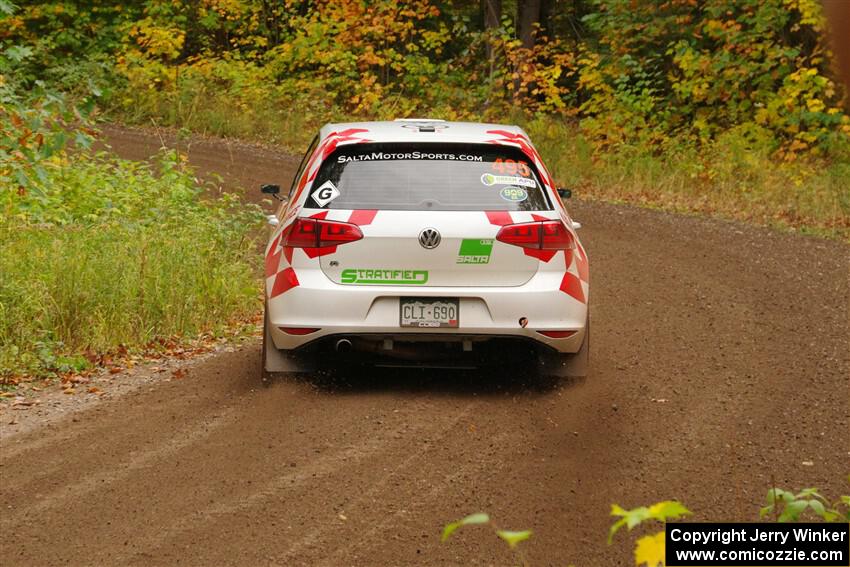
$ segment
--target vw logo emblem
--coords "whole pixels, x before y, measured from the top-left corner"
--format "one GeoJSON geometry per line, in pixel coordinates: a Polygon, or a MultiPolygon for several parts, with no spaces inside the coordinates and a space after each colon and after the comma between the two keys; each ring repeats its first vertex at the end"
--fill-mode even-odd
{"type": "Polygon", "coordinates": [[[441,243],[441,235],[435,228],[426,228],[421,231],[419,235],[419,242],[422,247],[426,249],[434,249],[441,243]]]}

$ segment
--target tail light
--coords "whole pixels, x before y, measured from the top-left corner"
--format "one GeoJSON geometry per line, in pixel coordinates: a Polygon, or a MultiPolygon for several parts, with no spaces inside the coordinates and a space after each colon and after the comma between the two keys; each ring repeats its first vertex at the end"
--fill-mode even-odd
{"type": "Polygon", "coordinates": [[[573,235],[560,220],[548,220],[506,225],[499,230],[496,239],[501,242],[525,248],[547,250],[561,250],[572,249],[576,247],[573,235]]]}
{"type": "Polygon", "coordinates": [[[320,330],[320,328],[296,327],[279,327],[279,329],[285,333],[292,335],[296,335],[301,336],[311,334],[316,332],[320,330]]]}
{"type": "Polygon", "coordinates": [[[310,218],[297,218],[293,224],[287,229],[287,233],[283,240],[283,246],[299,248],[319,248],[338,245],[353,242],[363,238],[362,232],[358,226],[350,223],[310,218]]]}
{"type": "Polygon", "coordinates": [[[552,339],[558,339],[567,338],[576,334],[577,331],[545,330],[537,330],[538,333],[552,339]]]}

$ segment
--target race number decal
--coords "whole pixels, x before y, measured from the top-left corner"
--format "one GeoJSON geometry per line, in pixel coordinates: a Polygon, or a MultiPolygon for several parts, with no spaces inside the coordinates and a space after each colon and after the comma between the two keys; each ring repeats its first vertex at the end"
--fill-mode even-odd
{"type": "Polygon", "coordinates": [[[323,207],[335,199],[340,195],[340,191],[337,188],[331,181],[327,181],[319,187],[316,191],[311,194],[311,196],[315,202],[319,207],[323,207]]]}
{"type": "Polygon", "coordinates": [[[531,177],[531,172],[526,162],[522,161],[517,161],[510,159],[505,159],[499,158],[491,164],[492,169],[504,175],[516,175],[518,174],[524,177],[531,177]]]}

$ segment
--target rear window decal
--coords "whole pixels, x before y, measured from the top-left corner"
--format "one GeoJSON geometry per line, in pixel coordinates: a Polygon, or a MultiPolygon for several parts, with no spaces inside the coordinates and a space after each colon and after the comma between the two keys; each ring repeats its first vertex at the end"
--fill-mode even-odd
{"type": "Polygon", "coordinates": [[[460,161],[483,162],[483,156],[466,154],[450,153],[433,153],[418,151],[410,152],[375,152],[356,155],[339,155],[337,158],[337,163],[345,163],[367,161],[417,160],[439,160],[460,161]]]}
{"type": "Polygon", "coordinates": [[[524,188],[512,186],[508,186],[501,189],[500,194],[501,198],[507,201],[515,202],[519,202],[524,201],[528,198],[528,193],[524,188]]]}
{"type": "Polygon", "coordinates": [[[364,269],[350,268],[342,270],[341,275],[341,283],[346,284],[387,285],[423,285],[428,282],[429,273],[427,270],[376,269],[364,269]]]}
{"type": "Polygon", "coordinates": [[[310,195],[319,207],[323,207],[335,199],[340,196],[340,192],[334,184],[329,179],[310,195]]]}
{"type": "Polygon", "coordinates": [[[494,239],[463,239],[460,246],[456,263],[459,264],[489,264],[494,242],[494,239]]]}
{"type": "Polygon", "coordinates": [[[326,156],[320,167],[304,204],[305,208],[345,210],[503,211],[552,211],[552,198],[539,179],[535,165],[527,160],[518,148],[489,144],[420,142],[374,142],[341,146],[326,156]],[[312,195],[329,181],[338,189],[340,194],[327,201],[320,194],[317,201],[312,195]],[[520,187],[527,193],[524,200],[520,192],[508,192],[503,196],[499,193],[505,186],[520,187]]]}
{"type": "Polygon", "coordinates": [[[498,184],[511,185],[519,185],[527,187],[536,187],[536,184],[534,180],[526,178],[514,176],[500,175],[495,175],[488,173],[486,173],[481,176],[481,182],[486,186],[490,186],[498,184]]]}
{"type": "Polygon", "coordinates": [[[492,163],[491,168],[501,174],[514,175],[518,174],[524,177],[531,177],[531,171],[527,163],[523,161],[516,161],[512,159],[505,159],[499,158],[492,163]]]}

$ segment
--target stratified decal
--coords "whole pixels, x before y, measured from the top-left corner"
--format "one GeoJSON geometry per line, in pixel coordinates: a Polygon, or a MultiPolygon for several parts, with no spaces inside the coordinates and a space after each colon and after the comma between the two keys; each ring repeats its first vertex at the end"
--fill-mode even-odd
{"type": "Polygon", "coordinates": [[[428,282],[429,272],[425,270],[378,269],[363,269],[344,269],[341,273],[341,283],[346,284],[387,285],[423,285],[428,282]]]}

